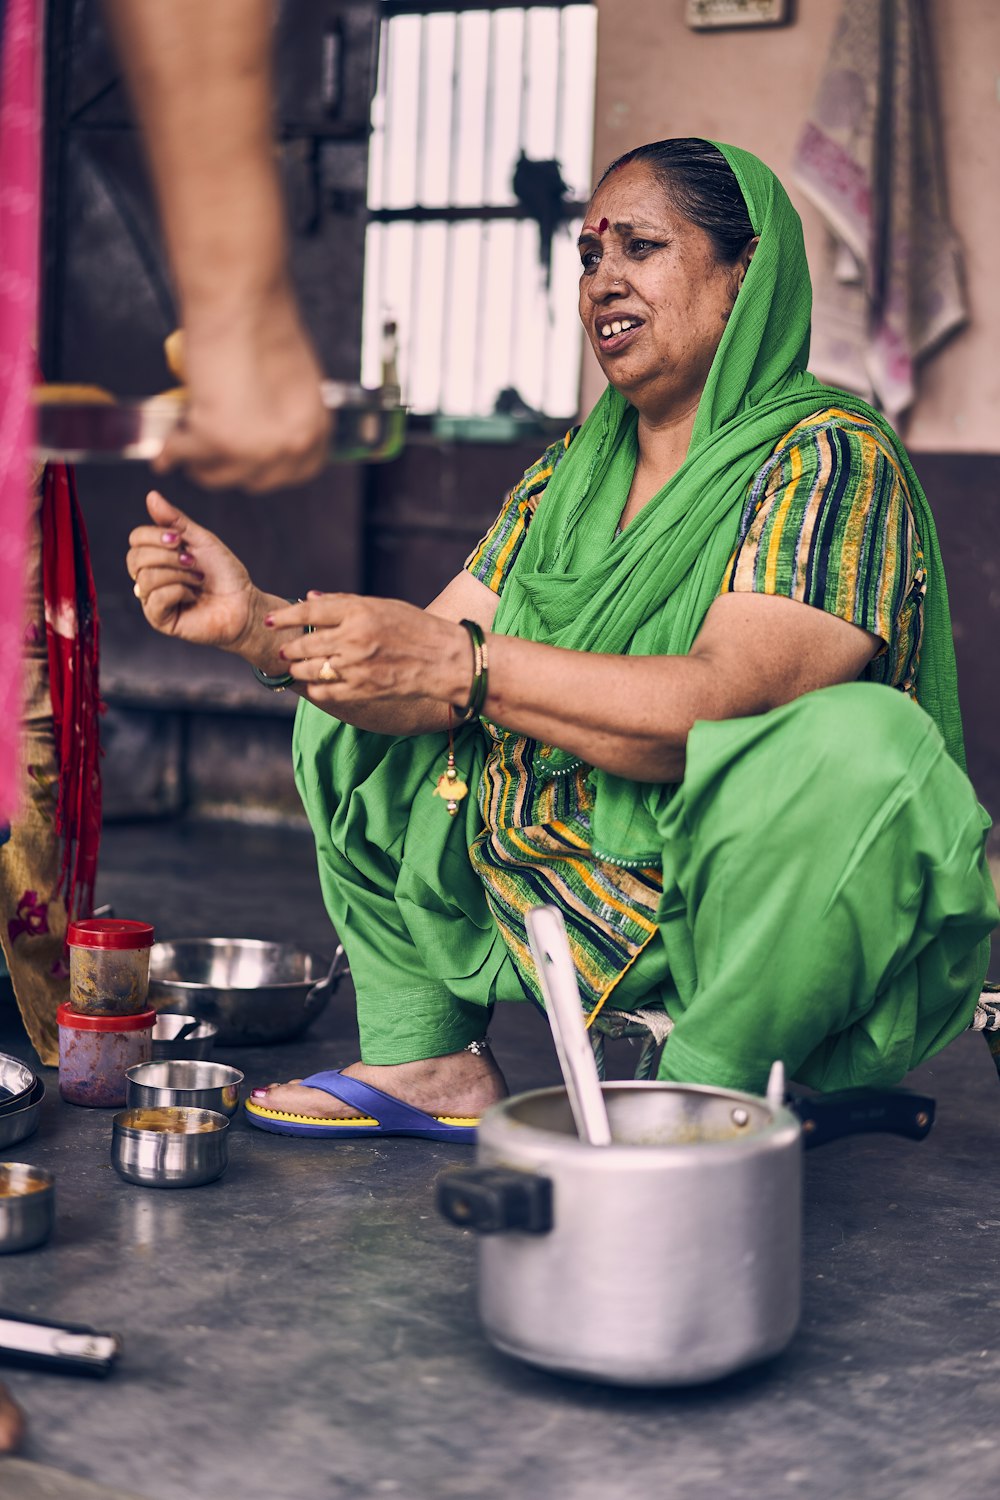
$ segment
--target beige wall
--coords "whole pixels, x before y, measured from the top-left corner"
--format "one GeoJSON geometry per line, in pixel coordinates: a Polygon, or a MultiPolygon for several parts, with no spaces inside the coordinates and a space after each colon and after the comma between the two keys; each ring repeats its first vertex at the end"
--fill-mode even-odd
{"type": "MultiPolygon", "coordinates": [[[[594,163],[597,172],[631,146],[669,136],[702,135],[736,143],[760,155],[782,178],[804,220],[807,249],[816,250],[822,222],[791,180],[790,166],[798,131],[811,103],[840,8],[840,0],[794,0],[795,22],[779,28],[694,32],[684,23],[685,0],[597,0],[599,11],[594,163]]],[[[904,433],[913,450],[1000,452],[1000,3],[996,0],[927,0],[934,43],[953,221],[963,247],[970,312],[970,324],[924,364],[919,377],[919,400],[904,433]]],[[[583,409],[588,411],[602,386],[601,374],[588,350],[583,382],[583,409]]]]}

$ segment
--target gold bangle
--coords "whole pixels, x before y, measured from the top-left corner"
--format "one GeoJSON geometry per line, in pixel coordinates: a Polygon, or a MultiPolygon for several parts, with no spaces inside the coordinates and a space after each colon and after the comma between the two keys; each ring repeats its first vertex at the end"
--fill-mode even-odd
{"type": "Polygon", "coordinates": [[[473,653],[473,676],[467,703],[461,708],[454,706],[454,712],[459,715],[459,722],[466,722],[480,713],[488,693],[488,654],[485,634],[478,622],[463,618],[459,623],[465,628],[469,635],[473,653]]]}

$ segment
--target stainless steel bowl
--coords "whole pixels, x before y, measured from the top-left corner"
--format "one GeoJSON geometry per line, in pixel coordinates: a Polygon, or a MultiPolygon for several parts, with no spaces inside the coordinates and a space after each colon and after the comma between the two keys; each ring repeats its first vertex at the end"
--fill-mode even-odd
{"type": "Polygon", "coordinates": [[[245,1075],[240,1070],[220,1063],[192,1060],[163,1060],[135,1065],[126,1071],[126,1105],[129,1109],[180,1106],[215,1111],[229,1118],[234,1114],[239,1105],[240,1087],[245,1075]]]}
{"type": "Polygon", "coordinates": [[[128,1109],[114,1116],[110,1159],[117,1172],[129,1182],[152,1187],[190,1187],[206,1184],[220,1177],[228,1165],[228,1118],[218,1112],[199,1108],[171,1107],[128,1109]]]}
{"type": "Polygon", "coordinates": [[[51,1173],[23,1163],[0,1162],[0,1254],[37,1247],[48,1239],[54,1226],[54,1178],[51,1173]]]}
{"type": "Polygon", "coordinates": [[[5,1150],[10,1146],[30,1137],[38,1128],[42,1099],[45,1093],[45,1087],[41,1079],[37,1078],[26,1102],[22,1102],[17,1108],[4,1111],[0,1116],[0,1150],[5,1150]]]}
{"type": "Polygon", "coordinates": [[[191,1060],[204,1060],[211,1054],[217,1034],[217,1027],[195,1016],[162,1011],[157,1017],[152,1036],[152,1054],[154,1060],[186,1059],[191,1060]]]}
{"type": "Polygon", "coordinates": [[[217,1046],[264,1045],[289,1040],[301,1035],[325,1007],[347,969],[342,947],[338,947],[332,962],[289,945],[249,939],[199,938],[156,943],[151,950],[149,1004],[159,1010],[183,1011],[201,1017],[218,1027],[217,1046]]]}
{"type": "Polygon", "coordinates": [[[0,1115],[19,1109],[25,1104],[36,1082],[36,1075],[30,1067],[19,1059],[8,1054],[0,1053],[0,1115]]]}

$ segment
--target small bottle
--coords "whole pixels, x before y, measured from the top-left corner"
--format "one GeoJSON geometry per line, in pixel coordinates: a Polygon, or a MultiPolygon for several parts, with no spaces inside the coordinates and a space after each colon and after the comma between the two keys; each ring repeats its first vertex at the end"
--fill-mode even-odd
{"type": "Polygon", "coordinates": [[[401,390],[398,369],[398,329],[394,318],[387,316],[382,322],[381,356],[381,382],[383,402],[387,404],[399,404],[401,397],[401,390]]]}

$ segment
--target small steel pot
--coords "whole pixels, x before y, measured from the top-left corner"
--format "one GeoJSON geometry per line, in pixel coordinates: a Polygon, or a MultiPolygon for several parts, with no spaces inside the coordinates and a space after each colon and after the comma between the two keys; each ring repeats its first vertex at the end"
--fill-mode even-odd
{"type": "Polygon", "coordinates": [[[140,1064],[126,1070],[126,1104],[128,1108],[182,1106],[211,1110],[230,1117],[237,1111],[244,1074],[240,1070],[220,1063],[191,1060],[165,1060],[140,1064]]]}
{"type": "Polygon", "coordinates": [[[184,1015],[171,1012],[160,1012],[153,1028],[152,1043],[153,1060],[204,1060],[210,1056],[217,1036],[217,1027],[192,1015],[184,1015]]]}
{"type": "Polygon", "coordinates": [[[930,1130],[934,1101],[905,1093],[832,1096],[802,1102],[806,1120],[782,1101],[783,1089],[770,1100],[729,1090],[658,1083],[604,1084],[612,1144],[598,1148],[579,1140],[565,1090],[556,1087],[511,1097],[487,1112],[479,1126],[476,1168],[446,1173],[438,1181],[438,1207],[451,1222],[479,1231],[479,1311],[488,1338],[503,1351],[555,1371],[617,1384],[680,1385],[709,1381],[776,1354],[790,1341],[800,1314],[802,1143],[865,1130],[890,1130],[920,1138],[930,1130]]]}
{"type": "Polygon", "coordinates": [[[37,1247],[50,1237],[54,1224],[54,1176],[50,1173],[23,1163],[1,1162],[0,1167],[0,1254],[37,1247]]]}
{"type": "Polygon", "coordinates": [[[111,1160],[118,1173],[128,1182],[151,1187],[190,1187],[206,1184],[220,1177],[228,1165],[228,1118],[214,1111],[196,1108],[172,1107],[168,1108],[133,1108],[117,1114],[113,1121],[111,1160]]]}

